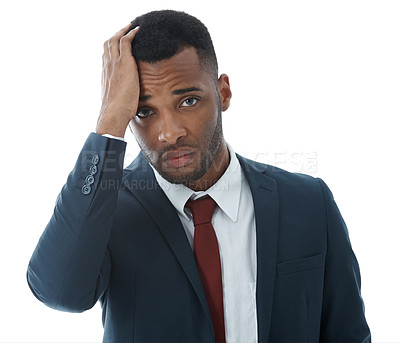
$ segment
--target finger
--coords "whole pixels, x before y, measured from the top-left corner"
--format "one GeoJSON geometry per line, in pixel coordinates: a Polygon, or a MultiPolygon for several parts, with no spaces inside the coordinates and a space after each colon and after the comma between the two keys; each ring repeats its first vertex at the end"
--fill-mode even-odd
{"type": "Polygon", "coordinates": [[[120,53],[121,55],[126,54],[130,54],[131,56],[131,45],[134,38],[138,32],[140,28],[141,27],[137,26],[126,34],[126,35],[121,38],[120,43],[120,53]]]}
{"type": "Polygon", "coordinates": [[[109,45],[108,40],[104,42],[103,47],[104,51],[103,56],[103,63],[104,63],[108,60],[110,59],[109,45]]]}
{"type": "Polygon", "coordinates": [[[103,53],[102,58],[102,66],[104,69],[104,65],[106,64],[106,58],[105,53],[103,53]]]}
{"type": "Polygon", "coordinates": [[[131,23],[130,23],[123,28],[117,32],[116,32],[112,38],[108,40],[108,47],[110,52],[110,56],[111,58],[115,58],[119,57],[120,51],[119,45],[120,43],[120,39],[128,32],[132,25],[131,23]]]}
{"type": "Polygon", "coordinates": [[[121,36],[121,37],[125,35],[125,34],[129,32],[132,27],[132,23],[130,23],[127,25],[115,34],[122,33],[121,36]]]}

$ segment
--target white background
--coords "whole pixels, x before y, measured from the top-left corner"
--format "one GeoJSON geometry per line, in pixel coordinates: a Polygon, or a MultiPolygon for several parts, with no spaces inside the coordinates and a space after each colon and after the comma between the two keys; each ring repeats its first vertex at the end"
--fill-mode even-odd
{"type": "MultiPolygon", "coordinates": [[[[1,1],[0,9],[1,61],[1,163],[0,310],[0,342],[100,342],[102,338],[101,310],[99,305],[83,314],[61,313],[45,307],[31,294],[25,279],[26,267],[39,237],[51,215],[55,200],[88,134],[94,130],[100,107],[101,58],[103,42],[138,15],[150,10],[170,8],[187,11],[204,22],[212,35],[221,71],[229,75],[233,92],[231,107],[224,115],[225,136],[228,142],[242,155],[294,171],[306,173],[323,178],[332,190],[350,231],[350,237],[361,268],[363,296],[374,342],[400,342],[399,215],[399,183],[400,49],[400,1],[253,1],[116,1],[1,1]]],[[[127,163],[138,151],[133,139],[127,133],[128,145],[127,163]]]]}

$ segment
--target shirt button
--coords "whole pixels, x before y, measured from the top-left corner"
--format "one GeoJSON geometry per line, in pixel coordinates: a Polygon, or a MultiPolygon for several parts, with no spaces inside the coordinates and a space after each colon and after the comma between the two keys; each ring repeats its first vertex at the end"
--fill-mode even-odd
{"type": "Polygon", "coordinates": [[[85,183],[89,185],[93,184],[94,182],[94,177],[92,175],[88,175],[86,178],[85,183]]]}
{"type": "Polygon", "coordinates": [[[82,193],[86,195],[90,193],[91,189],[90,185],[85,184],[82,188],[82,193]]]}
{"type": "Polygon", "coordinates": [[[94,155],[92,159],[92,163],[95,165],[98,164],[99,160],[99,156],[98,155],[94,155]]]}
{"type": "Polygon", "coordinates": [[[92,175],[96,174],[97,170],[97,166],[95,165],[91,165],[90,169],[89,170],[90,174],[92,175]]]}

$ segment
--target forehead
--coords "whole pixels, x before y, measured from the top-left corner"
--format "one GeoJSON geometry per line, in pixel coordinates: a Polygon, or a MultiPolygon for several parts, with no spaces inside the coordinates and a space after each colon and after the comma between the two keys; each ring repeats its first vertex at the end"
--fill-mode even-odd
{"type": "Polygon", "coordinates": [[[141,94],[153,94],[167,90],[171,90],[175,88],[200,87],[206,88],[211,87],[211,83],[212,79],[211,75],[201,68],[198,56],[194,47],[189,47],[184,49],[169,59],[154,63],[150,63],[139,61],[138,66],[140,81],[141,94]]]}

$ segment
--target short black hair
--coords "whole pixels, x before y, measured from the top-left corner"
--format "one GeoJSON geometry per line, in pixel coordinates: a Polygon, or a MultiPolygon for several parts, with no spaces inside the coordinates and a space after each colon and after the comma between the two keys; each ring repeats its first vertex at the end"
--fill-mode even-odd
{"type": "Polygon", "coordinates": [[[132,43],[132,53],[136,60],[149,63],[153,63],[167,59],[172,57],[187,47],[195,47],[201,67],[211,73],[217,80],[218,70],[217,59],[211,37],[205,25],[198,19],[184,12],[171,10],[161,10],[149,12],[138,17],[133,20],[130,30],[140,25],[139,31],[136,35],[132,43]]]}

